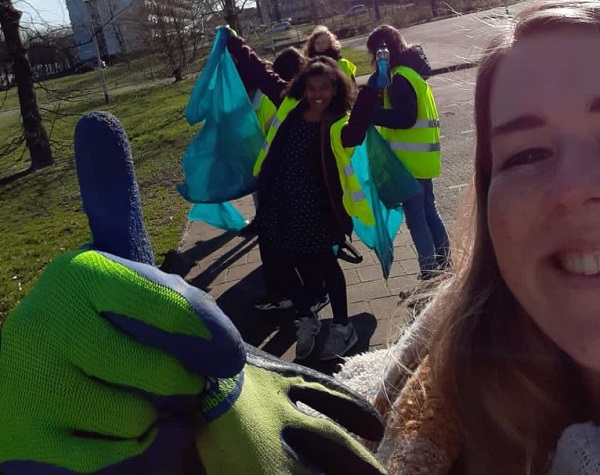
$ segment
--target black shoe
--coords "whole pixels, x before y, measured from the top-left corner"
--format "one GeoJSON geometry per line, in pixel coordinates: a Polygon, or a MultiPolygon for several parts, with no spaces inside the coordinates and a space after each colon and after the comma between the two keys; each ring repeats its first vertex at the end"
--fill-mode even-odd
{"type": "Polygon", "coordinates": [[[258,300],[254,303],[254,307],[258,310],[262,311],[285,310],[292,308],[293,304],[291,300],[286,298],[276,299],[267,298],[258,300]]]}

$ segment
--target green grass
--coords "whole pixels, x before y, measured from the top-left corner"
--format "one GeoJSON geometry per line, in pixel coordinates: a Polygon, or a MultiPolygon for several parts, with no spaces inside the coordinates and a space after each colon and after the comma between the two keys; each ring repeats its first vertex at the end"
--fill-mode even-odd
{"type": "MultiPolygon", "coordinates": [[[[39,104],[43,104],[63,99],[79,99],[87,95],[101,93],[101,84],[97,71],[92,71],[84,73],[72,75],[36,83],[36,93],[39,104]]],[[[157,79],[163,79],[169,77],[171,70],[165,68],[155,56],[133,60],[128,64],[124,62],[103,69],[109,94],[111,90],[127,86],[142,84],[157,79]]],[[[0,111],[15,109],[19,107],[16,87],[8,90],[0,92],[0,111]]]]}
{"type": "MultiPolygon", "coordinates": [[[[99,99],[63,105],[59,111],[61,116],[53,122],[49,111],[44,113],[47,130],[52,129],[52,137],[55,165],[0,187],[0,234],[2,238],[0,249],[0,320],[28,293],[40,272],[53,257],[65,251],[75,249],[89,238],[86,215],[82,211],[72,149],[72,140],[75,123],[84,113],[91,110],[106,110],[118,117],[130,137],[143,204],[145,221],[159,265],[167,252],[178,247],[189,205],[176,191],[175,184],[182,180],[181,157],[195,130],[186,123],[183,114],[193,82],[189,80],[170,86],[154,87],[116,95],[108,107],[99,99]]],[[[27,167],[29,160],[28,152],[22,148],[0,159],[0,177],[27,167]]],[[[19,116],[0,117],[0,148],[20,134],[19,116]]]]}
{"type": "Polygon", "coordinates": [[[344,57],[355,64],[357,68],[356,76],[369,75],[374,72],[374,68],[371,62],[371,57],[368,52],[364,49],[354,48],[345,48],[342,52],[344,57]]]}

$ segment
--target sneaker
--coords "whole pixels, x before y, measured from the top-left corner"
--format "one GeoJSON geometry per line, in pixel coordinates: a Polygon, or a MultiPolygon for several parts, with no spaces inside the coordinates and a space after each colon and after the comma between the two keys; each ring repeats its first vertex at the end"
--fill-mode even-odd
{"type": "Polygon", "coordinates": [[[310,308],[312,312],[316,314],[317,313],[331,302],[328,294],[325,294],[325,295],[316,301],[310,308]]]}
{"type": "Polygon", "coordinates": [[[352,323],[345,324],[347,325],[331,323],[328,334],[322,351],[320,356],[320,360],[323,361],[331,360],[344,355],[358,342],[358,337],[352,323]]]}
{"type": "Polygon", "coordinates": [[[262,311],[285,310],[292,308],[293,304],[291,300],[287,298],[275,299],[266,298],[256,301],[253,306],[258,310],[262,311]]]}
{"type": "Polygon", "coordinates": [[[296,359],[301,360],[307,358],[312,352],[314,348],[316,335],[318,334],[321,328],[321,323],[316,316],[314,317],[305,317],[300,319],[295,322],[297,329],[296,359]]]}

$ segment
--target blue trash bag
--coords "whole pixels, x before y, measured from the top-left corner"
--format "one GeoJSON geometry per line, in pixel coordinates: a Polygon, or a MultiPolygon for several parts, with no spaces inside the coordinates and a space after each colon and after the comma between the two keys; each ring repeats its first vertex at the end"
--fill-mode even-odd
{"type": "Polygon", "coordinates": [[[203,221],[212,226],[229,231],[240,231],[247,223],[245,219],[241,214],[232,204],[228,203],[208,204],[195,204],[188,214],[188,219],[194,221],[203,221]]]}
{"type": "Polygon", "coordinates": [[[370,127],[366,135],[367,151],[370,167],[371,181],[375,186],[377,190],[379,199],[383,202],[386,207],[392,209],[398,207],[403,201],[416,195],[423,192],[421,185],[406,168],[394,153],[385,139],[379,133],[375,127],[370,127]]]}
{"type": "MultiPolygon", "coordinates": [[[[401,207],[389,208],[380,198],[374,175],[381,176],[381,170],[373,170],[383,164],[381,157],[375,158],[368,154],[381,145],[379,133],[374,128],[370,128],[364,141],[360,146],[356,148],[351,159],[354,170],[373,212],[375,219],[375,225],[367,226],[360,222],[357,218],[353,218],[354,224],[354,231],[361,241],[370,248],[374,250],[379,260],[384,278],[388,279],[394,256],[394,239],[403,221],[403,213],[401,207]],[[377,140],[376,144],[368,142],[373,140],[377,140]]],[[[403,195],[408,198],[421,191],[420,186],[416,180],[411,178],[420,188],[416,187],[404,176],[405,184],[410,189],[394,193],[398,196],[403,195]]],[[[396,157],[392,155],[394,160],[399,162],[396,157]]]]}
{"type": "Polygon", "coordinates": [[[229,31],[221,27],[217,32],[209,57],[192,91],[185,113],[187,121],[192,125],[203,121],[203,126],[190,143],[183,157],[184,183],[178,184],[177,189],[186,200],[193,203],[221,203],[247,195],[256,189],[252,170],[260,149],[264,142],[264,136],[243,84],[226,46],[229,31]]]}

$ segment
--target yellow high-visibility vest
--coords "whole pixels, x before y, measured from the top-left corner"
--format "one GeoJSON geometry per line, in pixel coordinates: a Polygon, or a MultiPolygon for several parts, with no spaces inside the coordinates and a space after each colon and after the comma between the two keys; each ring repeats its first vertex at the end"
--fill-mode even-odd
{"type": "MultiPolygon", "coordinates": [[[[387,141],[395,154],[415,178],[427,179],[439,176],[441,171],[441,158],[439,118],[433,94],[429,85],[417,72],[410,68],[403,66],[398,66],[391,71],[392,77],[396,74],[400,74],[410,82],[416,93],[418,107],[416,124],[408,129],[392,129],[380,127],[381,136],[387,141]]],[[[384,95],[384,108],[389,109],[393,108],[386,89],[384,95]]]]}
{"type": "Polygon", "coordinates": [[[254,96],[252,103],[253,108],[257,116],[261,129],[264,133],[266,135],[277,110],[275,106],[269,98],[259,90],[257,90],[254,96]]]}
{"type": "MultiPolygon", "coordinates": [[[[375,224],[375,220],[372,210],[351,164],[351,158],[354,151],[354,147],[347,148],[342,145],[341,134],[343,127],[348,121],[349,115],[347,114],[333,123],[330,127],[330,145],[334,155],[341,187],[343,192],[342,198],[344,207],[349,216],[358,218],[364,225],[371,226],[375,224]]],[[[299,104],[300,100],[286,97],[280,106],[274,118],[253,170],[254,176],[258,176],[279,127],[292,110],[299,104]]]]}
{"type": "Polygon", "coordinates": [[[342,70],[348,77],[350,79],[351,79],[355,76],[357,69],[356,65],[350,61],[344,58],[341,58],[338,60],[338,64],[342,70]]]}

